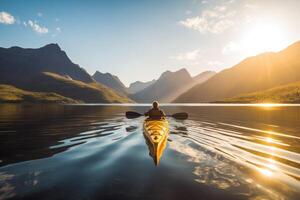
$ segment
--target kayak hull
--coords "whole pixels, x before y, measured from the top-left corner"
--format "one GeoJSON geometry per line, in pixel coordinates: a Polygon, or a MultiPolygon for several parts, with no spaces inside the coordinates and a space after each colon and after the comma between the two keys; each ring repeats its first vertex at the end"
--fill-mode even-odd
{"type": "Polygon", "coordinates": [[[167,119],[154,120],[146,119],[143,126],[144,128],[144,136],[149,149],[150,155],[153,158],[155,165],[158,165],[161,157],[166,146],[166,144],[169,134],[169,124],[167,120],[167,119]]]}

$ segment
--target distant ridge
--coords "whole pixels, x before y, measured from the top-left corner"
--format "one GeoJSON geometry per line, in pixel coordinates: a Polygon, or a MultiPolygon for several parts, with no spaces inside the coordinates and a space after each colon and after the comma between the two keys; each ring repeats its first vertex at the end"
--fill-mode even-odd
{"type": "Polygon", "coordinates": [[[99,83],[100,83],[117,91],[120,93],[125,94],[127,93],[127,89],[123,83],[122,83],[118,77],[109,73],[102,73],[98,71],[96,71],[92,77],[99,83]]]}
{"type": "Polygon", "coordinates": [[[215,75],[217,73],[214,71],[205,71],[193,77],[194,81],[194,83],[195,85],[201,83],[205,82],[207,80],[215,75]]]}
{"type": "Polygon", "coordinates": [[[190,88],[197,83],[205,81],[211,77],[216,73],[214,72],[206,72],[197,76],[194,79],[185,68],[183,68],[175,72],[167,71],[162,73],[160,77],[153,83],[149,86],[142,90],[136,93],[131,96],[135,101],[140,102],[151,102],[155,100],[166,103],[170,102],[176,98],[176,97],[190,88]]]}
{"type": "Polygon", "coordinates": [[[155,83],[156,80],[154,78],[152,81],[144,82],[138,81],[131,83],[128,89],[128,91],[131,95],[132,94],[139,92],[143,90],[154,83],[155,83]]]}
{"type": "Polygon", "coordinates": [[[168,102],[172,99],[170,99],[170,95],[177,92],[182,86],[191,82],[192,82],[192,78],[186,69],[182,69],[175,72],[167,71],[161,74],[157,81],[148,87],[147,87],[143,90],[139,92],[134,94],[132,97],[135,101],[140,102],[151,102],[155,100],[157,100],[161,102],[168,102]]]}

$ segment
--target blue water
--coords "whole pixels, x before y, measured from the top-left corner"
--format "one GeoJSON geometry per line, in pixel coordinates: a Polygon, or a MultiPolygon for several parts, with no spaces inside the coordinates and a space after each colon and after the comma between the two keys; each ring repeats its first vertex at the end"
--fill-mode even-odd
{"type": "Polygon", "coordinates": [[[128,110],[143,112],[149,109],[147,105],[108,106],[104,105],[0,105],[0,199],[300,199],[300,107],[282,105],[274,107],[270,105],[266,106],[186,105],[166,105],[162,107],[166,113],[188,112],[190,116],[188,120],[181,121],[169,118],[171,132],[165,150],[158,166],[154,164],[142,133],[143,118],[129,119],[124,118],[124,112],[128,110]]]}

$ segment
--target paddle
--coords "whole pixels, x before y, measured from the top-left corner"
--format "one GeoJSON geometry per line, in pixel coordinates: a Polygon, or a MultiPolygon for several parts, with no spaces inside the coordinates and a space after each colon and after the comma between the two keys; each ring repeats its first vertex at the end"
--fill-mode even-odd
{"type": "Polygon", "coordinates": [[[168,117],[172,117],[176,119],[183,120],[187,119],[188,118],[188,114],[186,112],[182,112],[180,113],[176,113],[171,115],[167,115],[168,117]]]}
{"type": "Polygon", "coordinates": [[[128,111],[126,112],[126,116],[128,119],[132,119],[137,118],[143,116],[142,114],[132,111],[128,111]]]}
{"type": "MultiPolygon", "coordinates": [[[[182,113],[176,113],[171,115],[167,115],[167,117],[172,117],[176,119],[184,120],[188,118],[188,114],[184,112],[180,112],[182,113]]],[[[133,111],[128,111],[126,112],[126,116],[128,119],[132,119],[137,118],[142,116],[144,115],[133,111]]]]}

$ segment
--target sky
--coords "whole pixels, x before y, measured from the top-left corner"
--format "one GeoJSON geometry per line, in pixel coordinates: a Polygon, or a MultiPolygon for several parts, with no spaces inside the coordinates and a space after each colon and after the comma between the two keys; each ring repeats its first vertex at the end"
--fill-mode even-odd
{"type": "Polygon", "coordinates": [[[73,0],[0,0],[0,47],[18,46],[26,48],[38,48],[50,43],[56,43],[65,51],[72,61],[85,69],[92,75],[95,71],[108,72],[118,76],[127,86],[134,81],[147,81],[158,78],[162,72],[167,70],[174,71],[184,67],[193,75],[209,70],[220,71],[241,62],[244,58],[268,51],[278,51],[299,40],[300,40],[300,1],[295,0],[195,0],[73,0]]]}

